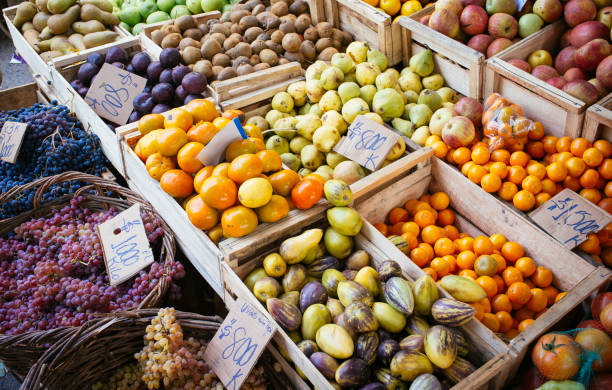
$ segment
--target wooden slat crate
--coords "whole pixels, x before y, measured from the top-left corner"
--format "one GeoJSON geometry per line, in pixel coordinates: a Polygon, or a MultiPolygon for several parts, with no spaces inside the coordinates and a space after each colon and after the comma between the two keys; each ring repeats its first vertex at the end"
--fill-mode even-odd
{"type": "MultiPolygon", "coordinates": [[[[12,21],[15,17],[18,5],[13,7],[5,8],[3,11],[3,16],[10,33],[15,49],[33,71],[34,74],[40,74],[47,78],[50,78],[50,63],[45,63],[38,53],[28,43],[23,36],[20,30],[13,25],[12,21]]],[[[116,27],[113,29],[120,34],[114,42],[99,47],[106,47],[128,39],[132,39],[131,35],[127,36],[125,31],[116,27]]],[[[92,48],[82,51],[60,57],[60,59],[71,58],[81,53],[88,54],[99,48],[92,48]]]]}
{"type": "MultiPolygon", "coordinates": [[[[473,236],[481,234],[488,236],[497,233],[504,235],[508,240],[520,243],[528,255],[535,260],[537,264],[549,268],[554,274],[553,286],[568,293],[564,298],[550,308],[508,344],[517,358],[512,362],[511,373],[516,371],[530,344],[594,292],[607,284],[612,276],[612,272],[598,264],[593,264],[565,248],[558,242],[513,210],[509,209],[505,204],[481,190],[473,183],[468,180],[457,170],[436,158],[432,158],[430,172],[420,171],[399,181],[367,200],[362,200],[355,206],[365,219],[372,223],[383,222],[391,209],[403,205],[407,200],[417,198],[428,191],[432,192],[445,191],[451,199],[451,206],[457,213],[456,224],[460,231],[468,233],[473,236]]],[[[368,223],[361,232],[369,235],[369,239],[394,259],[400,258],[405,260],[402,264],[408,263],[406,272],[414,279],[424,272],[386,238],[368,223]]],[[[473,321],[474,331],[483,337],[497,337],[480,323],[473,321]]]]}
{"type": "Polygon", "coordinates": [[[582,131],[582,136],[592,142],[598,139],[605,139],[612,142],[612,92],[594,105],[590,106],[587,110],[582,131]]]}
{"type": "Polygon", "coordinates": [[[542,123],[547,133],[558,137],[567,136],[575,138],[580,136],[587,105],[580,100],[522,70],[506,62],[512,59],[526,59],[534,50],[545,49],[552,54],[558,51],[560,37],[567,28],[563,21],[558,21],[529,36],[490,59],[486,60],[486,66],[483,99],[495,92],[499,93],[522,107],[526,116],[542,123]]]}
{"type": "Polygon", "coordinates": [[[39,102],[49,103],[48,99],[44,96],[38,88],[37,84],[35,82],[27,84],[21,86],[7,89],[0,91],[0,109],[4,111],[16,110],[22,107],[27,107],[39,102]]]}
{"type": "Polygon", "coordinates": [[[400,42],[401,35],[399,25],[393,22],[393,17],[374,7],[360,0],[311,0],[311,14],[316,13],[318,22],[325,21],[332,23],[335,28],[351,33],[355,41],[365,41],[372,47],[378,49],[387,56],[389,66],[402,62],[402,46],[400,42]],[[323,14],[325,19],[320,19],[323,14]],[[319,11],[324,8],[324,12],[319,11]]]}
{"type": "Polygon", "coordinates": [[[483,79],[485,59],[484,55],[462,43],[440,33],[418,22],[417,17],[432,14],[435,6],[432,5],[409,17],[401,17],[398,22],[401,27],[401,42],[403,46],[403,61],[406,66],[411,56],[427,48],[433,51],[436,71],[444,77],[447,85],[463,95],[482,100],[483,79]]]}
{"type": "MultiPolygon", "coordinates": [[[[472,330],[475,320],[462,327],[471,347],[469,358],[482,366],[466,379],[455,385],[452,389],[479,389],[500,388],[508,376],[510,365],[516,358],[513,352],[502,342],[491,336],[484,338],[472,330]],[[489,385],[494,382],[500,385],[489,385]]],[[[295,225],[285,231],[283,236],[268,245],[260,251],[252,251],[248,262],[239,267],[233,267],[226,263],[222,265],[224,282],[226,290],[225,299],[233,299],[233,297],[241,297],[255,305],[260,305],[261,310],[274,324],[275,321],[247,287],[241,280],[251,271],[262,264],[264,258],[267,254],[277,251],[280,244],[283,240],[296,235],[308,228],[326,226],[325,216],[321,215],[314,223],[307,225],[295,225]]],[[[333,389],[328,380],[321,374],[301,351],[282,328],[278,326],[275,333],[274,340],[281,349],[290,357],[293,362],[308,379],[313,386],[318,389],[333,389]]],[[[374,267],[381,262],[390,258],[398,260],[394,255],[371,241],[371,231],[376,229],[364,221],[364,230],[358,235],[354,237],[355,249],[363,249],[369,254],[374,267]]],[[[406,278],[414,280],[410,272],[406,272],[409,260],[399,260],[406,278]]],[[[418,171],[409,177],[420,176],[422,171],[418,171]]]]}

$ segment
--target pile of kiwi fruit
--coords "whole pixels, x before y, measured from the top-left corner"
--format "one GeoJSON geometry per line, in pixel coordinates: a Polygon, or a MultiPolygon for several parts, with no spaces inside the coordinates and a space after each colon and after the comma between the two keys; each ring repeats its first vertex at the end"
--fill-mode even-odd
{"type": "Polygon", "coordinates": [[[351,34],[335,28],[329,22],[322,22],[313,27],[310,16],[308,4],[305,0],[250,0],[244,3],[234,5],[231,12],[227,12],[218,19],[209,20],[199,25],[192,15],[185,15],[166,23],[159,29],[152,31],[149,37],[162,48],[179,48],[183,61],[195,71],[204,74],[209,81],[221,81],[295,61],[300,62],[304,68],[317,60],[329,61],[334,54],[342,51],[353,40],[351,34]]]}

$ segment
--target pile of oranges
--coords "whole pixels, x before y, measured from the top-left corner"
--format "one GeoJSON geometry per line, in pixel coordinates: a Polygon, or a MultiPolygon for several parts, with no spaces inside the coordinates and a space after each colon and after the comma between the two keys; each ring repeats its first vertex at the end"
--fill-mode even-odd
{"type": "Polygon", "coordinates": [[[503,333],[510,340],[526,328],[549,307],[565,295],[552,286],[553,276],[551,271],[545,267],[537,265],[534,260],[527,256],[522,246],[516,242],[508,241],[502,234],[494,234],[489,237],[483,236],[472,237],[466,233],[460,233],[454,225],[455,213],[449,208],[450,200],[446,193],[438,192],[431,195],[424,195],[418,199],[409,200],[404,206],[392,209],[387,218],[389,224],[379,223],[373,225],[387,237],[415,263],[436,281],[448,274],[456,274],[474,279],[487,293],[487,298],[471,304],[476,310],[476,318],[493,331],[503,333]]]}
{"type": "Polygon", "coordinates": [[[366,3],[370,5],[391,16],[396,16],[394,23],[400,16],[409,16],[416,12],[420,10],[429,3],[429,1],[407,0],[362,0],[366,3]]]}
{"type": "Polygon", "coordinates": [[[277,221],[287,216],[291,208],[307,209],[319,201],[323,194],[324,179],[315,173],[302,179],[295,171],[283,169],[280,154],[271,150],[266,150],[260,129],[251,124],[243,126],[248,138],[232,142],[224,152],[225,161],[215,166],[204,166],[197,156],[220,130],[235,118],[244,119],[244,114],[238,110],[231,110],[219,115],[213,103],[204,99],[196,99],[181,108],[173,109],[163,114],[151,114],[143,116],[138,123],[138,128],[142,135],[133,150],[145,164],[149,175],[159,181],[162,189],[181,202],[191,223],[198,228],[207,231],[210,238],[216,243],[223,237],[240,237],[252,233],[259,223],[277,221]]]}

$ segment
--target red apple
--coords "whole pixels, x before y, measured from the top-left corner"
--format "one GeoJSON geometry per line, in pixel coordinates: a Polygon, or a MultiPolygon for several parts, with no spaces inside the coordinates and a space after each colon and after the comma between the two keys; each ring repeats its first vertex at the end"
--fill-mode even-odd
{"type": "Polygon", "coordinates": [[[588,82],[595,86],[598,91],[599,95],[598,97],[600,98],[604,96],[608,91],[608,89],[599,81],[595,78],[591,78],[593,79],[589,79],[588,82]]]}
{"type": "Polygon", "coordinates": [[[462,7],[466,7],[470,5],[475,5],[484,8],[486,0],[461,0],[461,3],[462,7]]]}
{"type": "Polygon", "coordinates": [[[592,0],[571,0],[565,4],[564,9],[564,17],[566,22],[569,26],[573,27],[585,21],[594,20],[597,14],[597,8],[592,0]]]}
{"type": "Polygon", "coordinates": [[[487,53],[487,49],[493,40],[493,38],[486,34],[479,34],[474,36],[467,42],[467,46],[486,55],[487,53]]]}
{"type": "Polygon", "coordinates": [[[563,4],[558,0],[535,0],[533,7],[533,12],[542,18],[545,22],[550,23],[554,22],[560,18],[563,12],[563,4]]]}
{"type": "Polygon", "coordinates": [[[531,73],[537,78],[545,81],[551,78],[555,77],[559,77],[559,75],[555,68],[552,67],[547,65],[539,65],[534,68],[533,69],[531,73]]]}
{"type": "Polygon", "coordinates": [[[567,70],[563,75],[563,76],[568,82],[576,80],[586,80],[586,76],[584,72],[579,68],[574,67],[567,70]]]}
{"type": "Polygon", "coordinates": [[[531,71],[531,67],[528,62],[525,61],[520,59],[511,59],[513,60],[509,60],[508,63],[528,73],[532,72],[531,71]]]}
{"type": "Polygon", "coordinates": [[[569,46],[562,49],[557,55],[555,59],[554,65],[557,71],[561,74],[565,73],[568,69],[574,67],[575,65],[573,56],[576,48],[569,46]]]}
{"type": "Polygon", "coordinates": [[[612,303],[608,303],[603,309],[601,313],[600,314],[600,320],[607,333],[612,333],[612,303]]]}
{"type": "Polygon", "coordinates": [[[590,105],[595,103],[597,101],[599,94],[597,88],[587,81],[585,80],[576,80],[567,83],[563,88],[563,91],[590,105]]]}
{"type": "Polygon", "coordinates": [[[504,50],[510,46],[512,45],[512,41],[507,38],[497,38],[491,42],[487,49],[487,57],[491,57],[504,50]]]}
{"type": "Polygon", "coordinates": [[[594,320],[599,320],[600,314],[603,309],[607,304],[612,302],[612,292],[606,292],[597,295],[591,302],[591,313],[594,320]]]}
{"type": "Polygon", "coordinates": [[[472,121],[473,125],[477,128],[481,126],[481,122],[483,110],[482,104],[477,100],[473,98],[469,97],[463,97],[456,102],[453,108],[453,111],[455,115],[466,117],[472,121]]]}
{"type": "Polygon", "coordinates": [[[463,9],[460,18],[460,25],[463,32],[469,35],[475,35],[483,33],[487,27],[489,17],[484,8],[474,5],[469,5],[463,9]]]}
{"type": "Polygon", "coordinates": [[[452,38],[456,37],[459,32],[459,20],[457,16],[452,12],[446,9],[440,9],[434,11],[431,16],[429,20],[429,27],[439,32],[452,38]]]}
{"type": "Polygon", "coordinates": [[[609,39],[610,29],[604,24],[598,21],[588,21],[580,24],[573,28],[571,33],[569,37],[569,41],[571,45],[578,48],[591,41],[597,38],[609,39]]]}
{"type": "Polygon", "coordinates": [[[605,329],[601,323],[600,321],[594,320],[585,320],[580,323],[575,327],[578,329],[585,328],[589,328],[598,329],[602,331],[605,331],[605,329]]]}
{"type": "Polygon", "coordinates": [[[612,89],[612,56],[608,56],[603,60],[600,63],[597,67],[596,71],[596,75],[597,79],[605,88],[612,89]]]}
{"type": "Polygon", "coordinates": [[[475,127],[471,120],[463,116],[454,116],[445,123],[442,129],[442,138],[445,143],[452,148],[456,148],[469,145],[474,140],[475,134],[475,127]]]}
{"type": "Polygon", "coordinates": [[[431,16],[432,15],[426,15],[422,17],[419,20],[420,23],[428,26],[429,24],[429,20],[431,16]]]}
{"type": "Polygon", "coordinates": [[[506,38],[511,39],[515,37],[517,33],[518,29],[518,24],[515,18],[509,14],[501,13],[496,13],[489,18],[488,25],[488,30],[489,34],[495,38],[506,38]]]}
{"type": "Polygon", "coordinates": [[[449,11],[454,13],[457,17],[458,18],[460,17],[463,7],[460,1],[461,0],[439,0],[437,1],[436,1],[434,6],[435,10],[445,9],[449,11]]]}
{"type": "Polygon", "coordinates": [[[609,43],[604,39],[597,38],[581,46],[574,54],[574,59],[576,66],[586,72],[593,71],[596,69],[600,62],[611,54],[611,48],[609,43]]]}
{"type": "Polygon", "coordinates": [[[547,83],[559,89],[563,89],[563,87],[567,84],[567,80],[566,80],[562,77],[553,77],[545,81],[547,82],[547,83]]]}
{"type": "Polygon", "coordinates": [[[572,29],[567,29],[562,35],[560,39],[560,45],[562,49],[571,45],[569,39],[572,29]]]}

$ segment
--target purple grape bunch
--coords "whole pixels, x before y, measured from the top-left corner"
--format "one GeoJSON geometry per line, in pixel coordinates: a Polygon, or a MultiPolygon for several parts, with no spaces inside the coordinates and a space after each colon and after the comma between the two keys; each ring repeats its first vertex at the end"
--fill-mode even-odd
{"type": "MultiPolygon", "coordinates": [[[[166,265],[159,262],[159,257],[148,267],[140,271],[130,279],[116,286],[110,286],[100,241],[95,227],[120,213],[116,208],[99,211],[80,206],[84,199],[80,196],[71,199],[70,204],[46,217],[32,219],[14,228],[8,236],[0,239],[0,333],[10,335],[39,330],[48,330],[63,326],[79,326],[95,314],[128,310],[138,306],[162,277],[171,283],[170,295],[176,298],[180,289],[172,282],[185,276],[183,265],[175,260],[166,265]]],[[[141,210],[144,227],[154,253],[159,254],[163,232],[160,219],[141,210]]]]}

